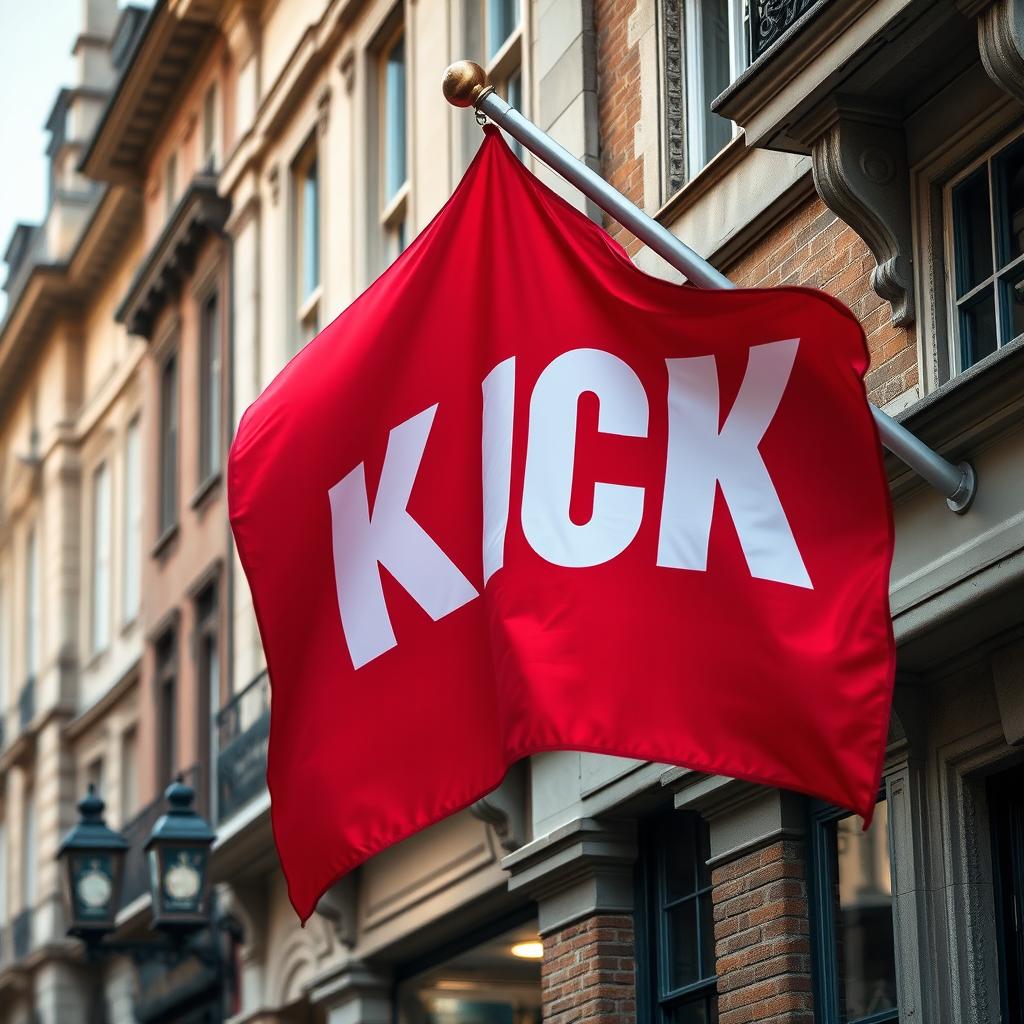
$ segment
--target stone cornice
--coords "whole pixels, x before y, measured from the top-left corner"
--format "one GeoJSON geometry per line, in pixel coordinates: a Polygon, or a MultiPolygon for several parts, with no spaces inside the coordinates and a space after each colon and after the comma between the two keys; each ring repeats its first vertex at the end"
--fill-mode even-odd
{"type": "Polygon", "coordinates": [[[176,291],[183,276],[190,273],[195,252],[201,241],[210,233],[221,233],[230,211],[230,202],[218,194],[216,176],[197,175],[192,181],[159,236],[146,255],[115,316],[118,321],[126,324],[129,332],[151,339],[155,318],[176,291]]]}

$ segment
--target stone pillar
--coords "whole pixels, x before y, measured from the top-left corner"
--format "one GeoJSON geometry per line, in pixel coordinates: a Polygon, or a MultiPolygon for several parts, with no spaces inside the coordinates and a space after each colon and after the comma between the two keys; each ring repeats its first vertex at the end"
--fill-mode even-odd
{"type": "Polygon", "coordinates": [[[352,960],[320,980],[310,994],[313,1005],[326,1011],[326,1024],[392,1024],[391,986],[389,979],[372,971],[359,960],[352,960]]]}
{"type": "Polygon", "coordinates": [[[502,861],[510,872],[509,891],[522,891],[537,900],[540,932],[545,946],[542,967],[543,1018],[546,1024],[634,1024],[636,1013],[634,969],[635,953],[633,914],[633,867],[637,854],[635,822],[583,819],[572,822],[520,849],[502,861]]]}
{"type": "Polygon", "coordinates": [[[722,779],[708,779],[703,793],[689,789],[676,794],[676,806],[700,810],[710,825],[712,892],[715,926],[717,987],[720,1024],[813,1024],[813,1009],[808,881],[806,877],[802,799],[790,793],[722,779]]]}

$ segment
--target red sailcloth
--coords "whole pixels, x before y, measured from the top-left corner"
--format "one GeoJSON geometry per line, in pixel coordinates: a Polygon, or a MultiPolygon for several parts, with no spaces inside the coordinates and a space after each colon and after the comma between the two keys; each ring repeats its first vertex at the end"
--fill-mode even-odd
{"type": "Polygon", "coordinates": [[[230,522],[250,585],[273,688],[268,772],[274,833],[293,905],[305,920],[328,885],[378,851],[470,804],[498,784],[511,763],[539,751],[573,749],[665,762],[812,794],[870,817],[877,794],[894,676],[894,647],[887,601],[894,532],[881,452],[862,383],[869,359],[861,326],[841,302],[808,288],[707,291],[667,283],[640,272],[607,234],[535,179],[492,129],[451,200],[390,269],[288,364],[243,417],[229,459],[230,522]]]}

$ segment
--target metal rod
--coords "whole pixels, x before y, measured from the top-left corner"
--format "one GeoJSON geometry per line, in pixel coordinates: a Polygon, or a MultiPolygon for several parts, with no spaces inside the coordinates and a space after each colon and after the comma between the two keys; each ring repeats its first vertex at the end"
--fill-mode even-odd
{"type": "MultiPolygon", "coordinates": [[[[456,106],[473,106],[574,186],[694,284],[706,288],[734,288],[732,282],[662,225],[638,208],[593,170],[576,158],[498,95],[488,83],[485,72],[473,62],[463,61],[451,66],[445,74],[444,91],[446,98],[456,106]]],[[[976,494],[976,477],[971,464],[964,462],[955,465],[940,455],[894,419],[872,404],[871,409],[883,445],[947,498],[948,508],[959,514],[966,512],[976,494]]]]}

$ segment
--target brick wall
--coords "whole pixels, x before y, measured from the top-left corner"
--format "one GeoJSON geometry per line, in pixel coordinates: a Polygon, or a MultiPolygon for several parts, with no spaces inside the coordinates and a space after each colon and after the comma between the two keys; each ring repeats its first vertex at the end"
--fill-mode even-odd
{"type": "MultiPolygon", "coordinates": [[[[822,288],[847,303],[866,330],[872,363],[866,381],[869,397],[882,406],[918,384],[915,332],[891,325],[891,307],[871,289],[870,277],[875,263],[865,243],[815,196],[755,244],[736,264],[722,269],[741,285],[769,287],[781,284],[799,284],[822,288]]],[[[635,131],[641,115],[639,45],[629,45],[629,19],[636,9],[637,0],[594,0],[598,86],[598,109],[602,175],[633,202],[644,206],[643,157],[635,154],[635,131]]],[[[630,233],[606,217],[605,228],[633,255],[642,247],[630,233]]]]}
{"type": "Polygon", "coordinates": [[[795,284],[819,288],[839,298],[854,312],[865,331],[871,356],[871,367],[866,378],[867,389],[873,402],[882,406],[918,383],[916,339],[912,329],[894,327],[891,322],[891,307],[871,288],[871,274],[876,264],[863,240],[814,196],[765,236],[735,263],[722,269],[738,284],[747,287],[769,287],[795,284]]]}
{"type": "Polygon", "coordinates": [[[801,842],[782,841],[714,869],[712,877],[719,1001],[719,1024],[813,1024],[808,898],[801,842]]]}
{"type": "MultiPolygon", "coordinates": [[[[636,0],[595,0],[596,54],[598,81],[598,113],[600,129],[601,172],[604,178],[635,203],[643,206],[643,157],[634,154],[634,133],[641,114],[639,45],[629,45],[628,19],[636,7],[636,0]]],[[[603,225],[632,255],[641,247],[633,235],[606,216],[603,225]]]]}
{"type": "Polygon", "coordinates": [[[572,1024],[579,1021],[589,1024],[636,1024],[634,934],[632,917],[600,914],[545,936],[541,976],[544,1023],[549,1024],[572,1024]]]}

